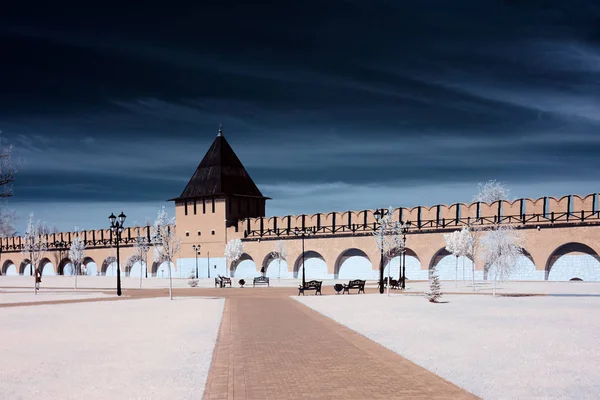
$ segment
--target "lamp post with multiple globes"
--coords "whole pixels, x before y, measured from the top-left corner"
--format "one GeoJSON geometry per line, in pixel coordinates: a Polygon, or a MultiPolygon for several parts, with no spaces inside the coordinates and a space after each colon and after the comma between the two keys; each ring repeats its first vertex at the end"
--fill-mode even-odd
{"type": "Polygon", "coordinates": [[[304,287],[306,282],[305,277],[305,252],[304,243],[305,237],[311,235],[316,234],[316,230],[312,227],[306,227],[304,228],[295,228],[294,233],[297,236],[301,236],[302,240],[302,287],[304,287]]]}
{"type": "MultiPolygon", "coordinates": [[[[383,278],[384,272],[383,264],[384,256],[384,250],[383,243],[380,247],[380,251],[379,274],[379,293],[382,294],[384,293],[384,276],[383,278]]],[[[383,230],[386,228],[383,226],[382,219],[388,214],[388,210],[381,209],[374,212],[374,216],[378,225],[380,226],[376,229],[383,230]]],[[[386,233],[383,232],[382,235],[386,233]]]]}
{"type": "Polygon", "coordinates": [[[196,263],[195,276],[197,280],[199,276],[198,273],[198,255],[200,255],[200,253],[201,245],[194,245],[192,246],[195,252],[195,259],[196,263]]]}
{"type": "Polygon", "coordinates": [[[121,235],[124,229],[124,223],[127,216],[122,212],[118,217],[118,221],[112,212],[109,217],[110,225],[110,229],[116,236],[116,241],[117,263],[117,295],[121,297],[122,291],[121,291],[120,268],[120,259],[119,244],[121,239],[121,235]]]}

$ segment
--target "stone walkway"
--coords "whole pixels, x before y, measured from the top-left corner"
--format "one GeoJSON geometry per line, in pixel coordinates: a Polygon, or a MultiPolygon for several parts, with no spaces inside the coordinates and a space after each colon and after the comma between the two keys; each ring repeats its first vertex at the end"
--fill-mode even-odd
{"type": "MultiPolygon", "coordinates": [[[[209,400],[226,399],[378,399],[472,399],[476,397],[372,341],[289,298],[291,291],[285,289],[286,295],[275,296],[281,289],[249,289],[230,291],[232,295],[227,298],[217,344],[214,354],[204,398],[209,400]]],[[[222,290],[220,295],[227,295],[230,290],[222,290]]]]}
{"type": "MultiPolygon", "coordinates": [[[[174,297],[197,296],[226,297],[224,312],[204,396],[206,400],[269,399],[283,400],[295,399],[477,399],[473,395],[378,344],[295,301],[289,297],[298,293],[292,288],[227,288],[223,289],[174,289],[174,297]]],[[[42,304],[58,304],[103,301],[133,300],[137,298],[168,297],[168,290],[164,289],[124,290],[124,296],[93,299],[59,300],[40,303],[5,304],[0,307],[31,306],[42,304]]]]}

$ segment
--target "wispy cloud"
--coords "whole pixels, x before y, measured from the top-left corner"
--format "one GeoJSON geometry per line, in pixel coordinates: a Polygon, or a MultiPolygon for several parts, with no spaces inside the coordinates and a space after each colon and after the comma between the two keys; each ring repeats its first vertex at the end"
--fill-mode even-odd
{"type": "Polygon", "coordinates": [[[17,5],[0,15],[4,62],[0,64],[0,126],[22,162],[11,203],[34,208],[54,203],[55,211],[66,204],[85,203],[101,215],[106,203],[121,201],[131,207],[170,198],[180,193],[216,135],[218,124],[224,123],[225,135],[263,192],[274,198],[268,213],[290,213],[384,206],[393,201],[404,204],[443,203],[469,199],[477,182],[497,177],[525,196],[592,191],[597,183],[597,155],[600,151],[599,120],[600,61],[599,6],[591,0],[565,2],[485,2],[468,0],[460,7],[428,1],[405,4],[384,0],[369,2],[320,2],[308,0],[299,8],[213,3],[185,10],[154,8],[87,11],[75,5],[58,13],[42,11],[34,15],[17,5]],[[226,29],[222,15],[229,15],[226,29]]]}

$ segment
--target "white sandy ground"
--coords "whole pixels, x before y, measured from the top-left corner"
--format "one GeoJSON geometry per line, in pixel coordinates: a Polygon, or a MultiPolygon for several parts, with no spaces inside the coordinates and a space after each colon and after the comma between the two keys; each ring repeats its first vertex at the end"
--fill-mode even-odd
{"type": "MultiPolygon", "coordinates": [[[[498,284],[498,293],[511,293],[600,294],[600,282],[562,282],[533,281],[529,282],[507,282],[498,284]]],[[[79,276],[78,281],[78,290],[85,289],[97,289],[116,290],[116,277],[104,276],[79,276]]],[[[0,289],[4,290],[15,288],[33,289],[33,276],[0,276],[0,289]]],[[[56,288],[73,289],[74,283],[74,276],[48,276],[43,278],[41,289],[56,288]]],[[[459,280],[457,288],[454,281],[441,281],[445,292],[458,292],[473,293],[471,282],[463,282],[459,280]]],[[[169,279],[154,278],[142,278],[142,288],[169,288],[169,279]]],[[[302,279],[284,279],[270,278],[270,287],[297,287],[302,279]]],[[[140,278],[122,276],[122,289],[140,289],[140,278]]],[[[422,292],[428,288],[428,283],[421,281],[407,281],[406,290],[410,292],[422,292]]],[[[491,281],[476,281],[476,294],[491,294],[493,285],[491,281]]],[[[323,279],[323,288],[328,293],[334,293],[332,286],[336,283],[347,283],[348,279],[329,280],[323,279]]],[[[173,279],[173,288],[189,288],[188,279],[173,279]]],[[[215,287],[213,278],[207,279],[199,279],[199,287],[215,287]]],[[[377,287],[377,281],[367,281],[367,287],[372,289],[377,287]]],[[[232,278],[232,287],[239,287],[238,278],[232,278]]],[[[252,279],[246,279],[246,287],[252,288],[252,279]]]]}
{"type": "Polygon", "coordinates": [[[6,308],[0,308],[0,361],[0,399],[201,399],[203,394],[222,315],[224,299],[196,298],[177,298],[172,301],[165,298],[143,299],[119,302],[100,302],[6,308]]]}
{"type": "Polygon", "coordinates": [[[29,290],[25,289],[0,289],[0,304],[21,303],[46,302],[50,301],[65,300],[90,299],[95,298],[117,297],[113,296],[96,291],[82,290],[73,291],[72,289],[49,289],[41,290],[36,294],[34,294],[33,289],[29,290]]]}
{"type": "MultiPolygon", "coordinates": [[[[600,399],[600,317],[600,297],[505,297],[449,295],[443,297],[449,304],[431,304],[421,295],[394,295],[389,297],[376,294],[292,297],[300,302],[377,342],[410,360],[484,399],[600,399]]],[[[397,384],[403,384],[403,378],[399,376],[397,384]]]]}

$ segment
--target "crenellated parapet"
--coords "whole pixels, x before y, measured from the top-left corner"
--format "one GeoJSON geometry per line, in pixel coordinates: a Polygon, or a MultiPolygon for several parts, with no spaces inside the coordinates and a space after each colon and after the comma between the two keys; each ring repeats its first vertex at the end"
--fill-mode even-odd
{"type": "MultiPolygon", "coordinates": [[[[84,240],[85,245],[87,249],[96,248],[104,248],[116,245],[117,236],[109,229],[103,230],[90,230],[61,232],[44,234],[42,236],[42,241],[46,244],[48,251],[61,250],[70,248],[72,241],[77,235],[84,240]]],[[[135,245],[138,235],[146,239],[150,244],[150,238],[151,226],[143,226],[141,227],[131,227],[125,228],[121,235],[119,245],[124,247],[135,245]]],[[[24,237],[20,236],[14,236],[6,238],[0,238],[0,243],[2,252],[12,253],[22,251],[25,241],[24,237]]]]}
{"type": "MultiPolygon", "coordinates": [[[[600,223],[600,214],[598,210],[598,193],[593,193],[583,197],[576,195],[567,195],[557,199],[553,197],[543,197],[536,199],[527,198],[510,201],[498,201],[490,204],[482,202],[462,203],[447,205],[421,206],[394,209],[393,220],[408,224],[411,231],[425,231],[451,229],[465,225],[487,226],[497,224],[513,224],[521,226],[533,225],[537,226],[564,223],[600,223]]],[[[252,218],[248,218],[238,221],[235,231],[243,234],[243,238],[293,236],[295,230],[309,227],[316,228],[318,235],[340,235],[372,232],[376,228],[375,210],[361,210],[323,213],[252,218]]]]}

